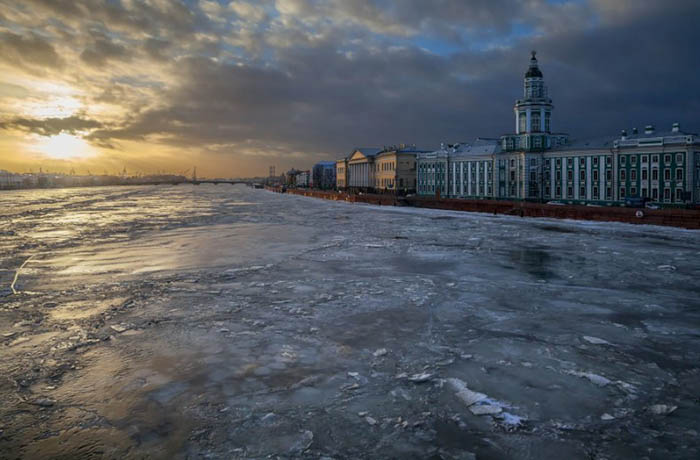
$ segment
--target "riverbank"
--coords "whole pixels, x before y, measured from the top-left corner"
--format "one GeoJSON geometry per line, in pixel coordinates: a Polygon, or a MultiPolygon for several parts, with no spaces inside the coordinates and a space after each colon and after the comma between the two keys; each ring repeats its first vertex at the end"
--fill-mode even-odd
{"type": "MultiPolygon", "coordinates": [[[[378,205],[403,206],[496,214],[513,215],[524,217],[552,218],[597,221],[622,222],[634,224],[658,225],[700,230],[700,210],[680,209],[644,209],[609,206],[555,205],[542,203],[496,200],[476,200],[424,197],[398,197],[390,195],[368,194],[354,194],[343,192],[312,190],[307,189],[287,189],[286,193],[338,201],[359,202],[378,205]]],[[[281,192],[281,188],[267,187],[270,191],[281,192]]]]}

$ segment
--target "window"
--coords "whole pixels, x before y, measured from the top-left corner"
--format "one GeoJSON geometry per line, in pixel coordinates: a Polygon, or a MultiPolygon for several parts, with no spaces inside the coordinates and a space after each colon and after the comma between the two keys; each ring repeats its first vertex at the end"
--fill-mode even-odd
{"type": "Polygon", "coordinates": [[[642,188],[641,192],[641,196],[645,198],[649,197],[648,196],[648,190],[646,188],[642,188]]]}
{"type": "Polygon", "coordinates": [[[568,170],[567,173],[567,179],[569,182],[573,181],[573,172],[572,170],[568,170]]]}
{"type": "Polygon", "coordinates": [[[561,195],[561,188],[562,187],[558,186],[556,188],[556,196],[558,199],[561,195]]]}
{"type": "Polygon", "coordinates": [[[515,181],[515,171],[511,171],[510,174],[510,181],[513,182],[515,181]]]}
{"type": "Polygon", "coordinates": [[[580,179],[582,182],[586,180],[586,174],[585,170],[581,170],[580,173],[580,179]]]}
{"type": "Polygon", "coordinates": [[[551,189],[550,186],[545,186],[545,196],[549,196],[550,194],[551,189]]]}
{"type": "Polygon", "coordinates": [[[592,192],[593,195],[592,198],[597,200],[598,198],[599,200],[598,187],[593,187],[592,192]]]}
{"type": "Polygon", "coordinates": [[[646,169],[642,169],[641,175],[641,179],[644,181],[648,180],[648,170],[646,169]]]}
{"type": "Polygon", "coordinates": [[[632,169],[630,172],[630,180],[632,181],[636,181],[637,179],[637,171],[636,169],[632,169]]]}
{"type": "Polygon", "coordinates": [[[657,181],[658,179],[658,169],[652,169],[652,179],[653,181],[657,181]]]}
{"type": "Polygon", "coordinates": [[[612,189],[611,187],[607,187],[606,190],[606,199],[610,200],[611,198],[612,200],[612,189]]]}
{"type": "Polygon", "coordinates": [[[637,191],[636,187],[631,187],[630,190],[630,195],[633,196],[637,196],[637,191]]]}
{"type": "Polygon", "coordinates": [[[680,188],[676,188],[676,201],[683,201],[683,190],[680,188]]]}
{"type": "Polygon", "coordinates": [[[612,170],[608,169],[606,172],[606,179],[608,182],[612,181],[612,170]]]}
{"type": "Polygon", "coordinates": [[[530,176],[530,182],[532,182],[532,183],[536,182],[536,173],[535,171],[531,171],[530,176]]]}
{"type": "Polygon", "coordinates": [[[620,179],[621,181],[625,181],[626,179],[626,170],[622,169],[624,170],[620,170],[620,179]]]}
{"type": "Polygon", "coordinates": [[[585,168],[586,164],[586,159],[583,157],[581,157],[580,160],[580,167],[585,168]]]}
{"type": "Polygon", "coordinates": [[[665,188],[664,191],[664,201],[670,201],[671,197],[671,192],[670,188],[665,188]]]}
{"type": "Polygon", "coordinates": [[[638,156],[634,155],[630,157],[630,160],[631,166],[636,166],[637,164],[637,157],[638,156]]]}
{"type": "Polygon", "coordinates": [[[510,167],[513,168],[515,167],[515,161],[516,160],[512,159],[510,161],[510,167]]]}
{"type": "Polygon", "coordinates": [[[573,187],[569,186],[567,189],[567,196],[568,198],[572,198],[573,196],[573,187]]]}
{"type": "Polygon", "coordinates": [[[599,178],[599,172],[596,168],[596,170],[593,170],[592,175],[593,173],[593,180],[594,182],[598,182],[599,178]]]}
{"type": "Polygon", "coordinates": [[[586,188],[584,187],[580,187],[580,191],[579,198],[581,199],[585,199],[586,197],[586,188]]]}
{"type": "Polygon", "coordinates": [[[643,155],[641,158],[643,164],[647,164],[648,162],[648,155],[643,155]]]}
{"type": "Polygon", "coordinates": [[[599,158],[597,157],[593,157],[592,162],[593,162],[593,166],[598,166],[599,162],[599,158]]]}
{"type": "Polygon", "coordinates": [[[623,187],[624,188],[620,188],[620,195],[619,193],[620,198],[624,198],[625,197],[625,193],[626,189],[623,187]]]}
{"type": "Polygon", "coordinates": [[[536,158],[532,158],[530,163],[532,167],[533,166],[537,166],[537,160],[536,158]]]}
{"type": "Polygon", "coordinates": [[[626,164],[626,157],[624,156],[620,156],[620,164],[621,166],[625,166],[626,164]]]}
{"type": "Polygon", "coordinates": [[[607,156],[606,159],[606,166],[610,167],[611,165],[612,167],[612,158],[611,156],[607,156]]]}
{"type": "Polygon", "coordinates": [[[669,165],[671,164],[671,156],[670,154],[666,154],[665,156],[664,154],[664,164],[669,165]]]}
{"type": "Polygon", "coordinates": [[[683,179],[683,170],[682,168],[678,168],[677,170],[676,168],[676,181],[682,181],[683,179]]]}
{"type": "Polygon", "coordinates": [[[664,172],[664,180],[668,181],[671,180],[671,170],[669,169],[665,169],[664,172]]]}
{"type": "Polygon", "coordinates": [[[659,155],[652,155],[652,163],[658,163],[659,161],[659,155]]]}
{"type": "Polygon", "coordinates": [[[652,188],[652,199],[654,200],[658,200],[658,188],[652,188]]]}
{"type": "Polygon", "coordinates": [[[683,162],[683,154],[679,153],[680,154],[676,154],[676,163],[677,165],[681,165],[683,162]]]}
{"type": "Polygon", "coordinates": [[[561,158],[557,158],[556,161],[556,167],[559,168],[561,167],[561,158]]]}

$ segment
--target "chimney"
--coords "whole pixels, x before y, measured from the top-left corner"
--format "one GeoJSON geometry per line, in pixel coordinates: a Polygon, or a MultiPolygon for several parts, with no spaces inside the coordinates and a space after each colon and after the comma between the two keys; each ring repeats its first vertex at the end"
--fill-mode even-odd
{"type": "Polygon", "coordinates": [[[654,132],[654,126],[652,125],[646,125],[645,128],[645,134],[653,134],[654,132]]]}
{"type": "Polygon", "coordinates": [[[624,128],[621,132],[621,140],[626,140],[627,138],[627,132],[624,128]]]}
{"type": "Polygon", "coordinates": [[[636,127],[632,129],[632,133],[633,135],[637,135],[638,134],[638,130],[636,127]]]}
{"type": "Polygon", "coordinates": [[[680,132],[680,124],[678,122],[674,122],[672,126],[672,132],[676,133],[680,132]]]}

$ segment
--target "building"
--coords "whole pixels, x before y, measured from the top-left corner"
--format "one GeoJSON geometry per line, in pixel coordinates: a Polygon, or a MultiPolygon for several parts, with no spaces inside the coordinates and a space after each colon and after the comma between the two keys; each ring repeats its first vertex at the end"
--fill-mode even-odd
{"type": "Polygon", "coordinates": [[[444,143],[438,151],[422,153],[417,155],[417,194],[421,195],[448,196],[447,183],[448,160],[453,146],[445,146],[444,143]]]}
{"type": "Polygon", "coordinates": [[[312,170],[313,184],[315,188],[326,190],[334,189],[336,186],[336,162],[330,161],[322,161],[313,166],[312,170]]]}
{"type": "Polygon", "coordinates": [[[376,156],[383,150],[374,148],[361,148],[355,149],[347,161],[348,165],[347,180],[347,188],[354,191],[373,191],[375,184],[375,162],[376,156]]]}
{"type": "Polygon", "coordinates": [[[300,187],[307,188],[312,186],[313,180],[312,182],[311,172],[307,170],[308,171],[299,171],[296,176],[296,181],[295,186],[300,187]]]}
{"type": "Polygon", "coordinates": [[[285,181],[285,185],[293,187],[297,185],[297,176],[301,171],[293,168],[286,172],[284,176],[285,181]]]}
{"type": "Polygon", "coordinates": [[[502,136],[498,140],[480,138],[471,143],[446,147],[434,152],[418,155],[417,166],[418,194],[447,196],[460,198],[553,201],[576,204],[620,205],[629,197],[645,197],[663,206],[700,205],[700,139],[697,134],[682,131],[679,123],[674,123],[669,131],[657,131],[653,125],[646,126],[643,131],[632,129],[630,134],[624,129],[620,135],[572,141],[566,133],[552,133],[553,109],[534,51],[524,79],[524,95],[515,104],[515,133],[502,136]]]}
{"type": "Polygon", "coordinates": [[[348,158],[344,158],[336,161],[336,188],[339,190],[345,190],[348,186],[348,182],[347,178],[348,174],[348,158]]]}
{"type": "Polygon", "coordinates": [[[401,146],[388,148],[376,155],[375,164],[375,189],[380,192],[405,194],[415,192],[416,188],[416,155],[427,152],[416,149],[415,145],[410,146],[400,145],[401,146]]]}

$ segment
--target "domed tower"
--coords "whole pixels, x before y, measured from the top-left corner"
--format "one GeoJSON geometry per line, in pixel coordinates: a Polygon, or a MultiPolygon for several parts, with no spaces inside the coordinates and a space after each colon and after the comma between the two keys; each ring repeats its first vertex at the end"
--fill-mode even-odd
{"type": "Polygon", "coordinates": [[[517,100],[514,109],[516,121],[516,134],[526,134],[551,133],[551,114],[553,107],[552,100],[548,98],[547,89],[544,83],[543,74],[539,68],[536,56],[536,52],[532,51],[529,67],[524,78],[524,88],[523,99],[517,100]]]}

